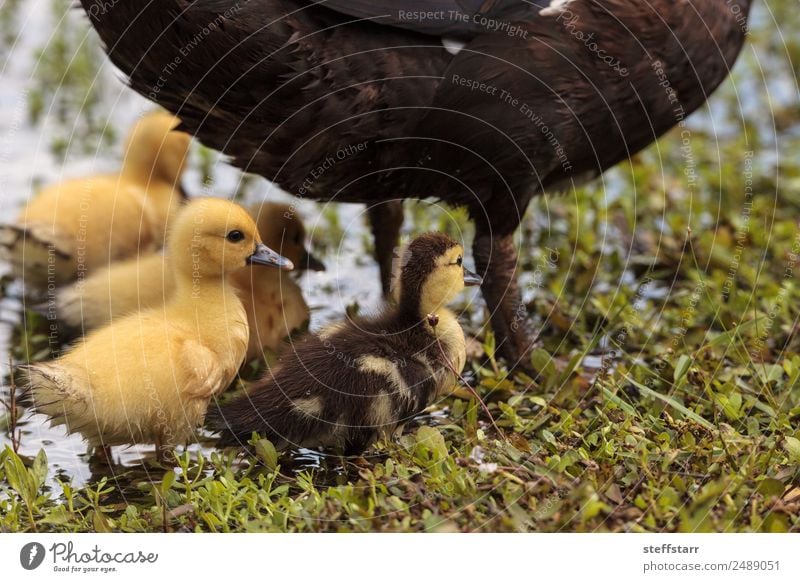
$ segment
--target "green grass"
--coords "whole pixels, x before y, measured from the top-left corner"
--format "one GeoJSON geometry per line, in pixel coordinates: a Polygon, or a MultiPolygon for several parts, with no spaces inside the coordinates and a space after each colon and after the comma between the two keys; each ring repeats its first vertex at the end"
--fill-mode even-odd
{"type": "MultiPolygon", "coordinates": [[[[797,107],[768,102],[761,75],[794,88],[800,21],[794,2],[769,1],[784,32],[785,45],[770,26],[757,27],[732,79],[714,97],[716,127],[726,120],[732,128],[717,136],[692,125],[692,145],[698,182],[687,184],[679,131],[670,134],[605,179],[620,195],[609,200],[600,180],[581,190],[535,200],[523,227],[520,241],[528,310],[539,340],[532,356],[535,377],[507,373],[492,359],[492,337],[482,336],[485,354],[469,363],[469,373],[507,438],[499,438],[475,402],[453,396],[442,404],[444,414],[417,424],[392,442],[379,443],[365,464],[330,459],[318,468],[301,470],[264,440],[256,444],[256,457],[236,457],[235,451],[182,455],[176,471],[150,468],[148,475],[125,468],[118,478],[102,478],[85,487],[47,487],[48,464],[44,451],[34,459],[19,457],[8,448],[0,454],[0,531],[771,531],[800,531],[800,342],[798,322],[800,257],[798,127],[797,107]],[[736,106],[737,90],[752,100],[743,115],[736,106]],[[775,148],[781,150],[780,166],[774,163],[775,148]],[[753,198],[744,194],[752,177],[753,198]]],[[[17,338],[16,357],[46,355],[35,321],[17,338]]],[[[447,224],[418,204],[407,211],[418,231],[447,224]]],[[[327,210],[323,243],[337,248],[338,215],[327,210]]],[[[470,332],[480,334],[481,313],[472,313],[470,332]]]]}

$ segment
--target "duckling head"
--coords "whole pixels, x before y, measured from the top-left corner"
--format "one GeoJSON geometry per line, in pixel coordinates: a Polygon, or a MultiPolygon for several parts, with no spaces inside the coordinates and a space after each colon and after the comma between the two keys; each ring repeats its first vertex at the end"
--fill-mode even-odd
{"type": "Polygon", "coordinates": [[[126,175],[140,182],[157,180],[176,185],[183,172],[191,140],[188,134],[174,130],[180,122],[178,118],[165,112],[156,111],[146,114],[132,128],[126,143],[123,171],[126,175]]]}
{"type": "Polygon", "coordinates": [[[254,220],[244,208],[226,200],[211,198],[198,198],[186,204],[176,218],[168,240],[168,250],[177,271],[193,280],[204,277],[222,277],[248,265],[264,265],[289,270],[294,268],[292,262],[263,244],[254,220]]]}
{"type": "Polygon", "coordinates": [[[267,202],[259,206],[253,207],[252,212],[256,219],[259,232],[265,244],[293,262],[298,270],[324,271],[326,267],[320,260],[311,253],[306,245],[306,231],[304,225],[295,208],[288,204],[267,202]]]}
{"type": "Polygon", "coordinates": [[[426,233],[412,240],[403,252],[399,278],[398,301],[401,311],[411,311],[417,317],[424,318],[449,304],[465,287],[480,284],[483,279],[463,267],[463,247],[447,235],[440,233],[426,233]]]}

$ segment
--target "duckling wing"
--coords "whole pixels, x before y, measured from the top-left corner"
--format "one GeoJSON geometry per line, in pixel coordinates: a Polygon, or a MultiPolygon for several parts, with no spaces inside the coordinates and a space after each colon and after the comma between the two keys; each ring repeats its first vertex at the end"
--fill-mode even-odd
{"type": "Polygon", "coordinates": [[[207,399],[227,388],[229,382],[227,376],[229,375],[220,361],[218,355],[197,341],[189,339],[183,342],[179,363],[187,377],[187,381],[184,387],[184,392],[192,398],[207,399]]]}

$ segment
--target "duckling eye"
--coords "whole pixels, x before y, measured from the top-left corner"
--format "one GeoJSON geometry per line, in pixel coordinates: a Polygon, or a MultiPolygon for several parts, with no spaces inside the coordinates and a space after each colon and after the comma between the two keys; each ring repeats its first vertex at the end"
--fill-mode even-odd
{"type": "Polygon", "coordinates": [[[244,240],[245,236],[240,230],[234,230],[227,233],[226,238],[228,241],[236,243],[244,240]]]}
{"type": "Polygon", "coordinates": [[[462,256],[458,256],[458,257],[455,262],[456,265],[458,266],[462,266],[463,261],[462,256]]]}

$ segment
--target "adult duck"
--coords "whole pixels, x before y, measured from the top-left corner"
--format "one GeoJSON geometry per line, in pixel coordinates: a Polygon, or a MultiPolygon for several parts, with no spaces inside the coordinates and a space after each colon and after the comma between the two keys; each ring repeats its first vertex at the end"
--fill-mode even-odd
{"type": "Polygon", "coordinates": [[[545,190],[557,190],[597,175],[639,151],[698,108],[728,74],[744,42],[751,0],[368,0],[253,0],[243,3],[226,0],[128,0],[116,3],[81,0],[113,61],[129,78],[131,87],[180,116],[184,128],[207,145],[226,153],[239,168],[254,172],[303,197],[369,204],[384,287],[388,287],[392,253],[402,220],[400,199],[432,197],[467,207],[476,227],[473,252],[500,351],[513,363],[528,350],[530,339],[516,279],[517,254],[512,238],[532,197],[545,190]]]}

